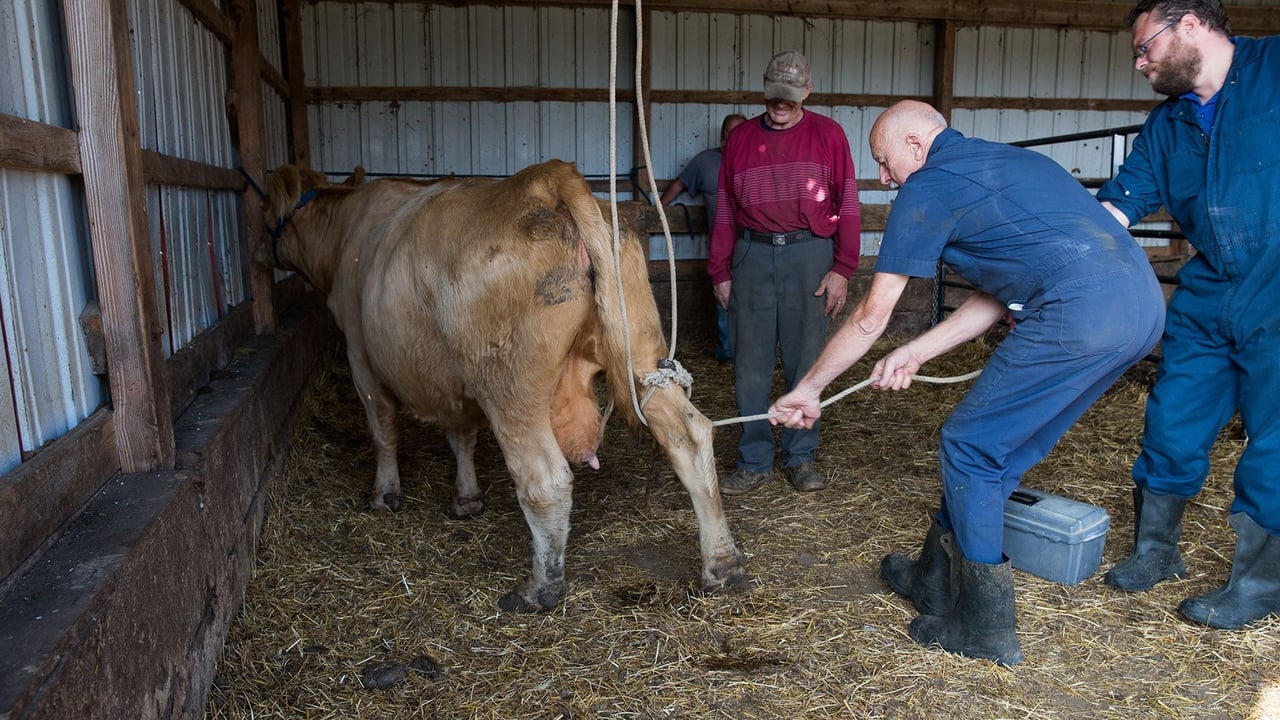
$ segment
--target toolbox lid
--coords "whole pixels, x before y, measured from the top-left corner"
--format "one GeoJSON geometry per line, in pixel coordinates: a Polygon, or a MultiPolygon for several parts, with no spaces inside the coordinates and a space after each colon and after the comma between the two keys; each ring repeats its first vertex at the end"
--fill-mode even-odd
{"type": "Polygon", "coordinates": [[[1076,500],[1055,495],[1024,486],[1019,486],[1006,502],[1004,522],[1006,529],[1021,531],[1056,542],[1069,543],[1083,543],[1106,534],[1110,525],[1110,516],[1103,508],[1076,500]]]}

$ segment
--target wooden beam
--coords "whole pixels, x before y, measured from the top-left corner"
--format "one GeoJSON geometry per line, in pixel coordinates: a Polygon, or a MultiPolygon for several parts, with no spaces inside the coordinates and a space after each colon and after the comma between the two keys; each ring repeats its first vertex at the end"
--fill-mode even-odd
{"type": "Polygon", "coordinates": [[[976,97],[958,97],[953,100],[955,108],[971,109],[1046,110],[1088,110],[1148,112],[1162,101],[1162,98],[1140,99],[1045,98],[1026,97],[1018,98],[976,97]]]}
{"type": "MultiPolygon", "coordinates": [[[[317,103],[396,102],[608,102],[608,89],[459,87],[318,87],[309,89],[310,102],[317,103]]],[[[952,108],[973,109],[1062,110],[1093,110],[1147,112],[1160,102],[1160,98],[1144,99],[1108,99],[1029,97],[950,97],[952,108]]],[[[682,91],[654,90],[646,93],[646,103],[763,104],[761,91],[682,91]]],[[[935,98],[913,95],[815,93],[805,102],[808,107],[887,107],[901,100],[914,99],[929,102],[935,98]]],[[[619,95],[619,102],[634,103],[634,98],[619,95]]]]}
{"type": "MultiPolygon", "coordinates": [[[[0,168],[7,168],[70,175],[82,174],[78,134],[70,130],[0,113],[0,168]]],[[[245,181],[238,171],[143,150],[142,154],[144,182],[147,183],[239,192],[245,189],[245,181]]]]}
{"type": "Polygon", "coordinates": [[[305,83],[300,0],[283,0],[281,20],[284,36],[283,46],[285,71],[290,89],[288,111],[293,163],[303,167],[310,167],[311,159],[307,106],[309,93],[305,83]]]}
{"type": "MultiPolygon", "coordinates": [[[[643,7],[655,11],[721,13],[822,18],[931,22],[941,20],[954,22],[963,26],[1055,27],[1082,30],[1125,31],[1123,19],[1134,3],[1091,0],[996,0],[965,2],[950,0],[901,0],[889,3],[878,0],[644,0],[643,7]]],[[[612,6],[611,0],[428,0],[381,0],[385,4],[404,4],[458,6],[527,6],[607,9],[612,6]]],[[[1272,7],[1235,7],[1229,13],[1233,30],[1236,34],[1265,35],[1280,33],[1280,14],[1272,7]]],[[[325,0],[360,4],[366,0],[325,0]]],[[[634,0],[620,0],[623,6],[635,5],[634,0]]],[[[314,4],[323,0],[305,0],[314,4]]]]}
{"type": "Polygon", "coordinates": [[[242,192],[247,185],[240,172],[236,170],[161,154],[150,150],[143,150],[142,155],[145,182],[152,184],[165,185],[224,191],[242,192]]]}
{"type": "Polygon", "coordinates": [[[259,62],[262,74],[262,79],[274,89],[281,97],[287,101],[291,94],[291,88],[289,84],[281,73],[263,57],[259,57],[259,62]]]}
{"type": "Polygon", "coordinates": [[[74,131],[29,120],[0,112],[0,168],[6,168],[65,174],[80,174],[80,164],[78,138],[74,131]]]}
{"type": "MultiPolygon", "coordinates": [[[[118,471],[113,412],[104,409],[98,411],[40,450],[33,458],[13,469],[0,484],[0,517],[13,519],[0,526],[0,578],[16,579],[24,564],[29,566],[37,551],[57,539],[60,531],[90,496],[118,471]]],[[[5,586],[0,583],[0,596],[7,594],[5,586]]]]}
{"type": "MultiPolygon", "coordinates": [[[[607,103],[609,99],[608,87],[583,89],[573,88],[502,87],[475,87],[453,86],[443,87],[355,86],[308,87],[309,99],[311,103],[381,102],[443,101],[514,102],[594,102],[607,103]]],[[[631,102],[635,99],[632,93],[619,91],[618,102],[631,102]]]]}
{"type": "MultiPolygon", "coordinates": [[[[308,88],[309,100],[314,103],[395,102],[592,102],[607,103],[609,98],[608,88],[475,87],[453,86],[430,87],[416,86],[329,86],[308,88]]],[[[762,88],[748,90],[720,91],[670,90],[650,90],[645,93],[645,101],[651,103],[763,104],[762,88]]],[[[867,94],[813,93],[806,102],[806,106],[886,106],[902,99],[929,99],[921,96],[867,94]]],[[[617,98],[620,103],[634,103],[634,93],[620,92],[617,98]]]]}
{"type": "MultiPolygon", "coordinates": [[[[234,105],[236,121],[233,126],[242,169],[261,187],[265,187],[266,171],[264,167],[263,136],[262,55],[258,45],[256,0],[231,0],[230,13],[233,28],[232,49],[232,84],[235,95],[234,105]]],[[[273,330],[276,324],[274,297],[274,270],[257,263],[250,262],[250,290],[254,299],[254,317],[256,331],[263,333],[273,330]]],[[[244,257],[253,258],[256,244],[262,241],[264,230],[260,198],[246,195],[243,218],[246,247],[244,257]]]]}
{"type": "Polygon", "coordinates": [[[103,321],[119,468],[129,473],[172,469],[175,456],[174,433],[163,372],[162,335],[152,261],[132,57],[125,0],[63,0],[70,69],[80,133],[79,147],[92,249],[103,321]]]}
{"type": "Polygon", "coordinates": [[[180,4],[189,10],[201,24],[216,36],[225,44],[230,44],[232,35],[231,25],[229,20],[211,0],[177,0],[180,4]]]}
{"type": "Polygon", "coordinates": [[[956,35],[957,27],[953,21],[942,20],[935,22],[933,105],[950,123],[952,116],[954,97],[956,35]]]}

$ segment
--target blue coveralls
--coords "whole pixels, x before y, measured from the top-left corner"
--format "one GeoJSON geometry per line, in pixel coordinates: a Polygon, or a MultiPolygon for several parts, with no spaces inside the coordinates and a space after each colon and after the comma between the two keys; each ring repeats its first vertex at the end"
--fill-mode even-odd
{"type": "Polygon", "coordinates": [[[1054,161],[1033,151],[966,137],[949,128],[935,137],[925,164],[904,182],[889,216],[875,271],[932,278],[939,257],[963,278],[1009,307],[1016,325],[997,348],[978,380],[942,426],[940,455],[944,499],[939,521],[952,531],[965,558],[982,563],[1002,563],[1004,504],[1022,478],[1125,370],[1152,351],[1164,320],[1165,299],[1143,250],[1082,186],[1054,161]]]}
{"type": "Polygon", "coordinates": [[[1235,468],[1233,514],[1241,511],[1272,534],[1280,535],[1280,276],[1280,36],[1258,40],[1238,37],[1232,65],[1219,95],[1212,129],[1206,133],[1197,118],[1198,100],[1172,97],[1152,111],[1118,175],[1097,192],[1135,223],[1164,205],[1198,252],[1178,273],[1179,283],[1170,302],[1157,381],[1148,398],[1142,452],[1133,469],[1134,482],[1156,494],[1192,497],[1203,487],[1209,468],[1209,452],[1221,429],[1238,408],[1249,440],[1235,468]]]}

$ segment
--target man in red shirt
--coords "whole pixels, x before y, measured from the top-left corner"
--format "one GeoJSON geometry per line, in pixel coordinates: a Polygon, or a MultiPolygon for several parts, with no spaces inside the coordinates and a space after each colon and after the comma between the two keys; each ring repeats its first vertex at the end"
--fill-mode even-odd
{"type": "MultiPolygon", "coordinates": [[[[780,352],[788,392],[813,364],[825,344],[829,318],[841,311],[846,300],[848,279],[857,266],[860,252],[860,210],[855,172],[848,139],[842,127],[831,119],[802,108],[812,89],[810,63],[800,52],[783,51],[772,58],[763,77],[766,112],[735,127],[724,144],[717,198],[717,210],[710,242],[708,266],[717,302],[729,311],[733,347],[737,410],[743,415],[764,414],[770,405],[774,370],[780,352]]],[[[772,425],[763,420],[743,424],[736,471],[719,479],[720,492],[729,496],[748,492],[773,478],[775,448],[772,425]]],[[[801,492],[823,489],[828,483],[815,464],[820,431],[817,424],[808,429],[782,429],[780,439],[785,476],[801,492]]]]}

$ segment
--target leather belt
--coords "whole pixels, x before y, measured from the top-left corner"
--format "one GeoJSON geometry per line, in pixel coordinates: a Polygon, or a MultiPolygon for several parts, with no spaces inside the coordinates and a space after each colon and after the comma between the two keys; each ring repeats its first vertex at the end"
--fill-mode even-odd
{"type": "Polygon", "coordinates": [[[817,238],[808,230],[799,230],[782,233],[762,233],[749,230],[743,230],[744,237],[749,240],[779,246],[783,246],[817,238]]]}

